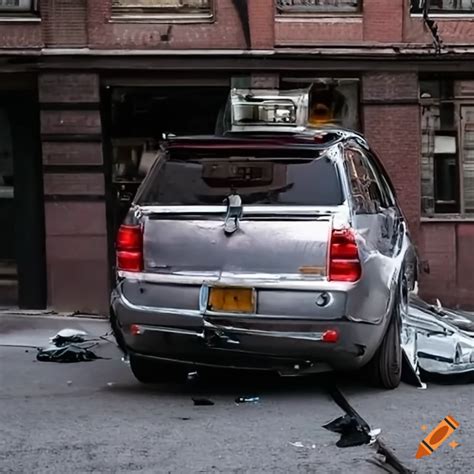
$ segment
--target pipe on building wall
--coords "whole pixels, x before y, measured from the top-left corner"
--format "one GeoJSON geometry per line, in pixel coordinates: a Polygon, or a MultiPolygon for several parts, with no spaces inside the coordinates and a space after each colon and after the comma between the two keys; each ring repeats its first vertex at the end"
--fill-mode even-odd
{"type": "Polygon", "coordinates": [[[248,3],[247,0],[232,0],[235,7],[239,16],[247,48],[247,49],[251,49],[251,37],[249,19],[248,3]]]}

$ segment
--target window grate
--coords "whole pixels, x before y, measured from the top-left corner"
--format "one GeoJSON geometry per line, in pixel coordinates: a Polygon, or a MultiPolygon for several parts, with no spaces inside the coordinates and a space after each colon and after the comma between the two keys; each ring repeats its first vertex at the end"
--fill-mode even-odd
{"type": "Polygon", "coordinates": [[[277,10],[282,13],[330,13],[328,12],[341,13],[358,12],[361,8],[361,0],[276,0],[277,10]]]}
{"type": "Polygon", "coordinates": [[[114,11],[134,13],[135,14],[171,14],[175,13],[184,14],[196,14],[209,13],[212,6],[212,0],[112,0],[112,8],[114,11]]]}

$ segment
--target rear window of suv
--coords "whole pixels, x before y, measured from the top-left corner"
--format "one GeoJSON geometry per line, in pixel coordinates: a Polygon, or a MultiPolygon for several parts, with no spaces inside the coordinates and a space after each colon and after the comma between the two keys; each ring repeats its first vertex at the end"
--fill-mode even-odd
{"type": "Polygon", "coordinates": [[[227,196],[233,192],[239,193],[244,205],[260,204],[283,205],[332,206],[342,204],[344,199],[337,168],[332,161],[323,154],[316,159],[302,156],[278,156],[273,155],[245,156],[224,156],[220,155],[206,156],[183,156],[181,152],[177,157],[162,154],[146,179],[136,201],[141,205],[221,205],[227,196]]]}

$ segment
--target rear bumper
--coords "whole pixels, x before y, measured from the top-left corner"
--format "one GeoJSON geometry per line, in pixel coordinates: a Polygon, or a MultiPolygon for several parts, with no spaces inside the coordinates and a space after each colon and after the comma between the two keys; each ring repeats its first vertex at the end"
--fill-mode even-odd
{"type": "Polygon", "coordinates": [[[233,315],[217,316],[202,315],[199,310],[170,309],[142,307],[131,304],[120,292],[114,292],[111,309],[126,350],[138,356],[180,363],[192,366],[202,366],[275,371],[288,375],[321,372],[333,370],[355,370],[367,363],[378,347],[385,331],[385,321],[379,325],[351,321],[343,317],[322,320],[281,317],[252,318],[233,315]],[[326,330],[336,330],[339,335],[338,342],[332,343],[323,341],[322,336],[326,330]],[[132,334],[131,324],[136,325],[132,334]]]}

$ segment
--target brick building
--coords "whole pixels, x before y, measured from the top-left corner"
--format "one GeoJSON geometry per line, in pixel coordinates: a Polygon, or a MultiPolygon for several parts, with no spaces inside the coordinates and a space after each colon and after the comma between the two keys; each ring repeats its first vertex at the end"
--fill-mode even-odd
{"type": "Polygon", "coordinates": [[[139,164],[163,133],[212,133],[231,86],[288,88],[325,79],[346,91],[358,123],[392,175],[427,271],[422,277],[422,292],[426,298],[440,297],[445,303],[474,307],[474,255],[470,251],[474,238],[474,0],[432,0],[425,8],[421,0],[0,0],[0,216],[2,223],[0,246],[0,304],[18,304],[23,307],[96,312],[106,312],[113,259],[113,237],[118,223],[143,174],[139,164]],[[7,290],[17,283],[18,294],[7,290]]]}

